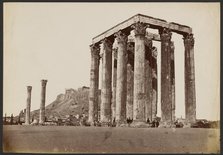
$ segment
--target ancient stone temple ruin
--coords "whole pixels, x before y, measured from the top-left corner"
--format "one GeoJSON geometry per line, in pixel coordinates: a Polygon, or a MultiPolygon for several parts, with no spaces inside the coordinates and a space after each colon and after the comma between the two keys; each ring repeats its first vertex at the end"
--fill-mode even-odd
{"type": "Polygon", "coordinates": [[[30,124],[30,116],[31,102],[31,96],[32,86],[27,86],[27,100],[26,109],[25,120],[25,124],[28,125],[30,124]]]}
{"type": "Polygon", "coordinates": [[[46,88],[47,80],[41,80],[41,87],[42,85],[41,90],[41,100],[40,107],[39,120],[39,124],[44,124],[45,120],[45,106],[46,92],[46,88]]]}
{"type": "Polygon", "coordinates": [[[99,35],[93,38],[91,46],[90,44],[91,54],[90,87],[89,102],[89,121],[91,124],[99,118],[102,123],[108,123],[115,119],[118,125],[126,122],[126,118],[132,118],[133,122],[146,122],[147,119],[153,120],[156,116],[157,112],[157,94],[161,92],[161,120],[162,124],[172,124],[175,118],[175,80],[174,57],[174,43],[171,39],[172,32],[183,36],[183,40],[185,48],[185,104],[186,120],[191,123],[195,121],[196,117],[195,77],[194,69],[194,39],[192,31],[190,27],[167,21],[139,14],[138,14],[130,18],[99,35]],[[161,76],[157,74],[157,48],[153,46],[153,41],[157,41],[161,42],[161,76]],[[98,100],[99,79],[99,65],[102,65],[101,94],[101,103],[100,106],[98,100]],[[161,80],[161,90],[158,92],[158,77],[160,76],[161,80]],[[160,34],[154,34],[148,31],[151,29],[157,29],[160,34]],[[131,33],[135,34],[133,38],[129,37],[131,33]],[[100,107],[100,113],[98,113],[99,105],[100,107]],[[116,41],[116,47],[113,46],[116,41]]]}

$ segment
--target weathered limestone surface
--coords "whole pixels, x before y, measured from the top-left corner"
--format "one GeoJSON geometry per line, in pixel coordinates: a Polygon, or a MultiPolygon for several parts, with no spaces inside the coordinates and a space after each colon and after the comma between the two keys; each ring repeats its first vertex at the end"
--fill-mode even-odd
{"type": "MultiPolygon", "coordinates": [[[[92,43],[98,45],[102,42],[103,47],[101,59],[102,61],[102,77],[101,96],[100,115],[99,115],[101,123],[108,123],[113,120],[114,120],[123,127],[127,117],[133,120],[132,126],[136,127],[138,126],[145,125],[145,121],[149,118],[151,122],[156,117],[157,113],[158,87],[157,62],[157,49],[151,45],[148,57],[147,50],[148,40],[161,41],[161,108],[161,118],[160,127],[173,127],[173,121],[175,121],[175,110],[176,106],[175,99],[175,84],[174,51],[174,45],[171,41],[172,32],[180,34],[184,36],[185,54],[185,103],[186,119],[189,124],[196,120],[196,110],[194,56],[194,40],[191,28],[187,26],[144,15],[138,14],[130,18],[102,33],[92,39],[92,43]],[[116,36],[117,43],[118,56],[115,56],[116,51],[112,53],[112,43],[116,36]],[[148,26],[153,29],[159,30],[159,35],[146,32],[148,26]],[[128,39],[128,44],[125,34],[131,34],[128,39]],[[128,49],[130,44],[133,49],[134,52],[128,49]]],[[[98,88],[98,80],[95,75],[96,71],[91,70],[91,78],[93,79],[91,85],[91,92],[89,102],[89,121],[94,121],[94,109],[100,109],[93,106],[97,99],[95,99],[95,89],[98,88]]],[[[96,65],[93,59],[92,61],[92,66],[96,65]]]]}
{"type": "Polygon", "coordinates": [[[111,41],[106,38],[103,41],[103,61],[102,66],[103,70],[102,79],[101,99],[101,104],[100,115],[101,122],[106,124],[107,123],[111,121],[111,107],[112,91],[111,87],[112,73],[112,45],[111,41]]]}
{"type": "Polygon", "coordinates": [[[30,124],[30,116],[31,102],[31,96],[32,86],[27,86],[27,100],[26,109],[25,124],[28,125],[30,124]]]}
{"type": "Polygon", "coordinates": [[[147,27],[142,23],[136,23],[133,25],[135,36],[135,44],[134,71],[134,93],[133,112],[133,119],[135,122],[140,121],[142,122],[146,120],[144,120],[145,96],[145,39],[146,29],[147,27]]]}
{"type": "MultiPolygon", "coordinates": [[[[134,82],[134,42],[128,42],[127,45],[128,56],[127,65],[127,92],[126,109],[126,117],[129,119],[133,119],[133,98],[134,82]]],[[[129,39],[128,41],[130,41],[129,39]]]]}
{"type": "Polygon", "coordinates": [[[112,111],[112,120],[116,119],[115,118],[116,112],[115,113],[116,109],[116,89],[117,73],[117,48],[115,48],[114,50],[113,48],[112,59],[112,68],[113,66],[112,71],[112,107],[111,105],[112,111]]]}
{"type": "Polygon", "coordinates": [[[145,63],[145,117],[144,115],[145,120],[145,122],[148,118],[151,122],[152,118],[152,67],[151,63],[153,62],[151,62],[152,58],[151,60],[152,54],[151,52],[152,48],[152,40],[147,40],[146,38],[146,46],[145,63]]]}
{"type": "Polygon", "coordinates": [[[168,29],[164,28],[160,34],[161,36],[161,121],[164,122],[171,122],[172,118],[172,101],[171,103],[172,97],[171,89],[170,70],[170,47],[171,33],[168,29]]]}
{"type": "Polygon", "coordinates": [[[127,79],[127,35],[120,31],[119,32],[115,34],[117,42],[118,47],[117,58],[117,74],[116,93],[116,119],[117,125],[124,123],[125,123],[126,119],[126,95],[127,89],[126,85],[127,79]]]}
{"type": "Polygon", "coordinates": [[[157,49],[158,48],[154,47],[152,49],[152,58],[151,62],[152,66],[152,121],[155,117],[156,119],[157,111],[157,106],[158,92],[157,94],[158,90],[158,84],[157,86],[158,81],[157,78],[158,80],[157,73],[157,49]]]}
{"type": "Polygon", "coordinates": [[[188,34],[190,35],[184,36],[185,56],[185,108],[186,120],[189,122],[195,122],[196,120],[196,101],[195,82],[195,78],[194,59],[194,38],[192,34],[188,34]]]}
{"type": "Polygon", "coordinates": [[[90,79],[90,83],[89,100],[89,116],[88,120],[91,125],[95,124],[94,123],[98,118],[98,94],[99,76],[99,55],[100,49],[99,47],[95,45],[91,45],[91,64],[90,79]]]}
{"type": "Polygon", "coordinates": [[[41,80],[42,89],[41,90],[41,97],[40,112],[39,119],[39,123],[42,124],[45,122],[45,106],[46,92],[46,88],[47,80],[41,80]]]}
{"type": "Polygon", "coordinates": [[[127,98],[126,113],[126,117],[132,119],[133,117],[133,96],[134,80],[134,73],[132,65],[129,62],[127,65],[127,98]]]}
{"type": "Polygon", "coordinates": [[[175,105],[176,107],[175,102],[175,69],[174,54],[174,42],[171,42],[170,46],[171,50],[170,52],[171,56],[171,61],[170,65],[172,66],[170,66],[171,72],[171,86],[172,100],[171,98],[172,102],[172,121],[175,121],[175,108],[176,110],[175,105]]]}

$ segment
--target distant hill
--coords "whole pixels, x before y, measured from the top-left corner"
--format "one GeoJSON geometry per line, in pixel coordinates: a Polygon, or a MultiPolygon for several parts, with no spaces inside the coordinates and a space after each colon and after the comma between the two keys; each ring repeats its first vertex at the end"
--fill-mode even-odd
{"type": "MultiPolygon", "coordinates": [[[[68,115],[72,115],[83,114],[88,115],[89,99],[88,101],[89,92],[89,88],[87,87],[81,87],[83,88],[78,88],[77,90],[70,88],[71,89],[66,89],[64,94],[59,94],[53,102],[46,106],[46,115],[47,119],[52,119],[56,117],[61,118],[67,117],[65,116],[68,115]]],[[[31,112],[31,118],[38,119],[39,117],[39,109],[31,112]]],[[[25,115],[24,111],[21,115],[21,119],[23,119],[25,115]]]]}

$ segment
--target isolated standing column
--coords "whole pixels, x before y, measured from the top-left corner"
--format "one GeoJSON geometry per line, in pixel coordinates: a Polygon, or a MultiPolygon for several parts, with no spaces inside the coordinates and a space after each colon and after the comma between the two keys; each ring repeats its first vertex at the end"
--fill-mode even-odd
{"type": "Polygon", "coordinates": [[[126,85],[127,79],[127,35],[120,31],[115,34],[117,42],[118,49],[117,54],[117,74],[116,93],[116,119],[117,125],[124,123],[125,123],[126,119],[126,93],[127,89],[126,85]]]}
{"type": "Polygon", "coordinates": [[[134,60],[134,93],[133,112],[133,120],[136,122],[145,122],[144,118],[145,108],[145,43],[146,25],[143,23],[138,22],[133,25],[135,36],[135,50],[134,55],[135,53],[134,60]]]}
{"type": "Polygon", "coordinates": [[[31,96],[32,86],[27,86],[27,98],[26,111],[25,120],[25,124],[28,125],[30,124],[30,116],[31,102],[31,96]]]}
{"type": "Polygon", "coordinates": [[[39,123],[42,124],[45,122],[45,106],[46,92],[46,88],[47,80],[41,80],[41,87],[42,85],[41,92],[41,99],[40,108],[39,123]]]}
{"type": "Polygon", "coordinates": [[[193,34],[189,34],[185,36],[184,37],[185,55],[185,110],[186,120],[191,123],[196,121],[196,101],[195,82],[195,74],[194,55],[194,39],[193,34]]]}
{"type": "Polygon", "coordinates": [[[91,50],[91,62],[90,79],[90,83],[89,100],[89,116],[88,120],[91,125],[95,124],[94,123],[94,121],[96,121],[98,117],[98,94],[99,76],[99,57],[100,47],[96,45],[92,45],[90,46],[91,50]]]}

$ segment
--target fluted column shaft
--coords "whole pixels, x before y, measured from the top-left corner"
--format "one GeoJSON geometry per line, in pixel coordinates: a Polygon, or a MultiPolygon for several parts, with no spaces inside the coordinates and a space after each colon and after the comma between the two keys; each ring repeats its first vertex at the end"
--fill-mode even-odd
{"type": "Polygon", "coordinates": [[[133,96],[134,80],[134,42],[128,42],[127,47],[128,54],[127,67],[127,91],[126,108],[126,117],[129,119],[133,119],[133,96]]]}
{"type": "Polygon", "coordinates": [[[171,97],[172,105],[172,121],[175,121],[175,111],[176,107],[175,102],[175,67],[174,52],[174,42],[171,42],[170,46],[171,50],[170,52],[171,56],[171,65],[170,63],[171,67],[170,65],[171,73],[171,87],[172,99],[171,97]]]}
{"type": "Polygon", "coordinates": [[[161,39],[161,118],[162,122],[171,122],[172,118],[172,96],[171,89],[170,70],[170,50],[171,32],[167,29],[164,28],[161,33],[160,35],[161,39]]]}
{"type": "Polygon", "coordinates": [[[112,91],[111,87],[112,73],[112,45],[111,41],[109,41],[106,37],[103,41],[103,61],[102,66],[103,70],[102,77],[102,82],[101,99],[101,104],[100,115],[101,122],[106,124],[107,123],[111,121],[111,107],[112,91]]]}
{"type": "Polygon", "coordinates": [[[117,48],[115,48],[114,50],[113,48],[112,59],[112,68],[113,66],[112,71],[112,107],[111,105],[112,111],[112,120],[114,120],[116,116],[116,90],[117,74],[117,48]]]}
{"type": "Polygon", "coordinates": [[[135,52],[134,61],[134,93],[133,112],[133,120],[135,121],[144,122],[145,104],[145,42],[146,26],[142,23],[137,23],[133,25],[135,36],[135,52]]]}
{"type": "Polygon", "coordinates": [[[28,125],[30,124],[30,116],[31,102],[31,96],[32,86],[27,86],[27,98],[26,111],[25,120],[25,124],[28,125]]]}
{"type": "Polygon", "coordinates": [[[100,47],[95,45],[91,45],[91,62],[90,79],[90,83],[89,100],[89,116],[88,120],[91,125],[93,125],[96,120],[98,119],[98,94],[99,76],[99,57],[100,47]]]}
{"type": "Polygon", "coordinates": [[[116,121],[118,124],[118,125],[125,122],[126,120],[126,93],[127,89],[126,85],[127,79],[127,35],[120,31],[115,34],[117,42],[118,49],[117,54],[117,74],[116,93],[116,121]]]}
{"type": "Polygon", "coordinates": [[[157,49],[158,48],[154,47],[152,49],[152,120],[156,118],[157,112],[157,105],[158,93],[158,89],[157,89],[158,87],[157,82],[158,84],[157,69],[157,49]]]}
{"type": "Polygon", "coordinates": [[[195,122],[196,120],[196,100],[195,81],[195,74],[194,55],[194,39],[192,34],[188,34],[188,35],[184,37],[185,55],[185,108],[186,120],[190,122],[195,122]]]}
{"type": "Polygon", "coordinates": [[[145,62],[145,97],[146,95],[145,100],[145,120],[149,119],[151,122],[152,118],[152,50],[151,52],[152,48],[152,40],[150,39],[146,39],[146,53],[145,57],[146,55],[145,62]]]}
{"type": "Polygon", "coordinates": [[[46,88],[47,80],[41,80],[41,87],[42,85],[41,92],[41,99],[40,108],[39,123],[41,124],[45,122],[45,106],[46,92],[46,88]]]}

